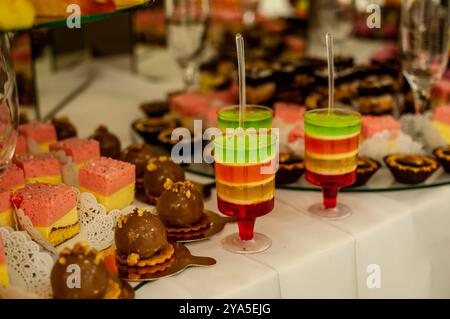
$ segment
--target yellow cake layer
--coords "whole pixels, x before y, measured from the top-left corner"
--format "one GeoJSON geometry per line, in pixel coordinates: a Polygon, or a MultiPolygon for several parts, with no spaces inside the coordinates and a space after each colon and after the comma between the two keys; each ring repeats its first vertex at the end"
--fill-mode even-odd
{"type": "Polygon", "coordinates": [[[8,287],[9,285],[9,279],[7,265],[5,264],[1,265],[0,266],[0,286],[8,287]]]}
{"type": "Polygon", "coordinates": [[[58,184],[62,183],[62,179],[61,176],[41,176],[43,177],[39,177],[29,178],[27,179],[27,183],[43,183],[54,184],[58,184]]]}
{"type": "Polygon", "coordinates": [[[74,225],[78,222],[78,215],[77,208],[75,207],[72,209],[67,213],[50,226],[42,227],[41,226],[35,227],[45,238],[49,239],[50,236],[52,231],[58,228],[61,228],[74,225]]]}
{"type": "Polygon", "coordinates": [[[76,236],[80,231],[80,226],[78,222],[76,224],[52,230],[50,234],[48,239],[51,244],[55,246],[57,246],[66,241],[76,236]]]}
{"type": "Polygon", "coordinates": [[[25,187],[25,184],[20,184],[18,185],[17,185],[13,187],[12,187],[11,191],[14,193],[18,190],[25,187]]]}
{"type": "Polygon", "coordinates": [[[9,226],[13,228],[14,228],[14,220],[13,213],[12,209],[8,209],[0,213],[0,226],[9,226]]]}
{"type": "Polygon", "coordinates": [[[446,143],[449,143],[450,145],[450,125],[443,124],[439,122],[434,121],[433,123],[436,128],[437,128],[444,139],[445,139],[446,143]]]}
{"type": "Polygon", "coordinates": [[[49,151],[49,145],[54,143],[57,141],[53,141],[48,143],[39,144],[39,148],[41,152],[46,153],[50,152],[49,151]]]}
{"type": "Polygon", "coordinates": [[[108,212],[114,209],[121,209],[129,205],[133,202],[135,193],[135,183],[132,183],[109,196],[101,195],[91,190],[81,187],[80,188],[80,192],[87,192],[92,193],[100,204],[104,205],[107,211],[108,212]]]}

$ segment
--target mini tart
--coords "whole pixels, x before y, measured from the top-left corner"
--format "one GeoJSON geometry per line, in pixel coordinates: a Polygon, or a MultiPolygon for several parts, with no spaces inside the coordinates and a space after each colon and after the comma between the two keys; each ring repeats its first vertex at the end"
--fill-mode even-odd
{"type": "Polygon", "coordinates": [[[418,184],[423,182],[437,170],[440,166],[439,162],[430,156],[409,154],[393,154],[385,157],[384,161],[398,182],[405,184],[418,184]]]}
{"type": "Polygon", "coordinates": [[[434,155],[443,167],[446,172],[449,173],[450,173],[450,145],[446,145],[448,146],[443,146],[435,149],[433,152],[434,155]]]}
{"type": "Polygon", "coordinates": [[[195,224],[190,226],[180,227],[170,227],[166,226],[168,238],[176,240],[187,240],[191,238],[201,236],[206,234],[210,230],[212,223],[209,216],[204,212],[201,220],[195,224]]]}
{"type": "Polygon", "coordinates": [[[152,274],[160,271],[164,271],[172,265],[175,259],[174,257],[175,249],[173,245],[169,243],[155,255],[149,258],[145,259],[140,258],[139,254],[133,253],[126,256],[120,256],[116,250],[116,259],[118,268],[120,273],[126,274],[129,279],[140,279],[141,276],[148,274],[152,274]]]}
{"type": "Polygon", "coordinates": [[[357,175],[355,183],[351,186],[354,187],[361,186],[367,183],[367,182],[378,170],[381,166],[381,164],[377,161],[370,158],[364,157],[358,157],[357,162],[357,167],[356,171],[357,175]]]}
{"type": "Polygon", "coordinates": [[[276,183],[280,185],[294,183],[303,175],[305,167],[303,159],[299,157],[289,153],[281,153],[279,157],[279,168],[276,174],[276,183]]]}

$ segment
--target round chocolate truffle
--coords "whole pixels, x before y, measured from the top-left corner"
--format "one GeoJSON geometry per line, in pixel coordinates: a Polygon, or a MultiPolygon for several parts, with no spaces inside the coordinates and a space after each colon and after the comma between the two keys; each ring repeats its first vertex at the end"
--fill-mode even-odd
{"type": "Polygon", "coordinates": [[[168,244],[167,237],[167,233],[164,225],[158,217],[154,216],[151,212],[138,209],[136,209],[130,214],[121,216],[118,221],[115,231],[115,241],[118,253],[121,256],[125,257],[131,254],[138,254],[141,259],[147,259],[152,257],[156,254],[168,244]]]}
{"type": "Polygon", "coordinates": [[[71,122],[68,117],[61,117],[59,118],[53,118],[51,121],[53,125],[55,128],[58,140],[62,140],[74,137],[77,137],[77,131],[75,127],[71,122]]]}
{"type": "Polygon", "coordinates": [[[179,182],[185,180],[185,174],[183,169],[180,165],[173,162],[168,156],[162,156],[157,158],[151,158],[147,165],[145,174],[144,179],[145,188],[147,196],[158,197],[161,195],[164,190],[164,184],[168,178],[173,182],[179,182]]]}
{"type": "Polygon", "coordinates": [[[119,159],[121,155],[121,144],[119,139],[115,135],[110,132],[106,126],[101,125],[96,129],[94,133],[91,137],[99,142],[100,148],[101,156],[108,157],[115,159],[119,159]]]}
{"type": "Polygon", "coordinates": [[[89,249],[87,243],[77,243],[72,249],[66,248],[62,251],[51,272],[51,283],[53,290],[53,296],[57,299],[95,299],[102,298],[105,294],[107,290],[109,278],[106,268],[103,261],[95,249],[89,249]],[[77,288],[76,274],[79,269],[79,285],[77,288]],[[67,283],[74,283],[73,287],[67,283]],[[77,265],[79,268],[72,266],[77,265]]]}
{"type": "Polygon", "coordinates": [[[165,185],[165,189],[160,198],[157,205],[157,213],[166,226],[179,227],[191,226],[199,222],[203,215],[204,206],[201,194],[196,190],[195,190],[193,185],[190,181],[178,182],[172,184],[169,180],[165,185]]]}
{"type": "Polygon", "coordinates": [[[136,167],[136,177],[139,178],[145,177],[144,176],[147,164],[150,159],[156,155],[152,147],[147,144],[132,144],[124,150],[121,155],[121,160],[127,162],[134,164],[136,167]]]}

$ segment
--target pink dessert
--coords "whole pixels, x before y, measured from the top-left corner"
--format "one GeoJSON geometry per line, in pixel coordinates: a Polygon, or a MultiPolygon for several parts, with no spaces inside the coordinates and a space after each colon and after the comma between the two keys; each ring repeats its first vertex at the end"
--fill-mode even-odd
{"type": "Polygon", "coordinates": [[[74,236],[79,232],[79,228],[77,208],[77,197],[73,188],[63,184],[54,185],[45,183],[27,184],[24,188],[17,191],[12,197],[12,201],[17,208],[22,210],[30,219],[34,227],[48,240],[55,246],[74,236]]]}
{"type": "Polygon", "coordinates": [[[58,160],[52,155],[48,153],[42,153],[34,155],[29,154],[21,155],[17,156],[14,161],[16,165],[20,167],[24,172],[25,178],[27,182],[44,182],[48,183],[55,184],[61,183],[62,179],[61,178],[60,165],[58,160]]]}
{"type": "Polygon", "coordinates": [[[19,134],[17,140],[15,151],[15,155],[20,155],[25,154],[28,152],[28,148],[26,138],[22,135],[19,134]]]}
{"type": "Polygon", "coordinates": [[[28,140],[32,140],[38,144],[41,151],[44,152],[48,152],[48,148],[49,144],[57,141],[56,131],[53,125],[49,123],[37,121],[32,121],[32,122],[25,124],[19,126],[19,133],[24,136],[28,140]]]}
{"type": "Polygon", "coordinates": [[[299,140],[303,140],[304,138],[304,126],[303,122],[300,122],[289,132],[288,137],[288,141],[289,143],[293,143],[299,140]]]}
{"type": "Polygon", "coordinates": [[[450,125],[450,106],[441,106],[435,108],[433,116],[433,121],[439,122],[445,124],[450,125]]]}
{"type": "Polygon", "coordinates": [[[50,145],[50,151],[56,152],[57,151],[62,151],[68,156],[70,156],[75,164],[83,164],[91,160],[96,159],[100,157],[100,149],[99,142],[93,139],[69,138],[50,145]]]}
{"type": "Polygon", "coordinates": [[[431,100],[433,101],[434,105],[439,105],[446,104],[450,102],[450,80],[443,79],[433,85],[431,93],[431,100]]]}
{"type": "Polygon", "coordinates": [[[394,117],[390,115],[378,116],[372,116],[368,115],[362,117],[361,128],[361,135],[364,140],[370,138],[377,133],[381,132],[386,130],[390,132],[392,138],[396,137],[400,131],[400,122],[396,121],[394,117]]]}
{"type": "Polygon", "coordinates": [[[276,118],[280,118],[287,124],[293,124],[300,121],[303,121],[305,111],[306,111],[305,107],[302,106],[294,103],[277,102],[274,104],[275,112],[275,116],[276,118]]]}
{"type": "Polygon", "coordinates": [[[0,226],[5,226],[14,227],[14,220],[12,207],[11,200],[11,196],[12,194],[10,190],[6,189],[0,189],[0,226]]]}
{"type": "Polygon", "coordinates": [[[222,105],[231,105],[236,104],[238,98],[238,94],[236,88],[237,87],[234,83],[229,89],[225,90],[221,90],[209,92],[207,95],[207,99],[209,100],[209,104],[222,105]]]}
{"type": "Polygon", "coordinates": [[[202,113],[207,109],[208,109],[209,103],[207,98],[197,93],[187,92],[189,93],[183,93],[175,96],[171,98],[170,102],[170,106],[173,111],[177,113],[181,116],[187,116],[189,117],[196,116],[202,113]]]}
{"type": "Polygon", "coordinates": [[[24,172],[20,167],[14,164],[12,164],[8,166],[8,167],[0,178],[0,189],[17,190],[15,189],[23,187],[25,183],[25,179],[24,172]]]}

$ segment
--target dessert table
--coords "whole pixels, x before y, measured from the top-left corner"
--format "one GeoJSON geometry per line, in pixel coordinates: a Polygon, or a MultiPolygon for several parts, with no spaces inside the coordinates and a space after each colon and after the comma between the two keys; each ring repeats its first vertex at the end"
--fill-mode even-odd
{"type": "MultiPolygon", "coordinates": [[[[272,238],[272,247],[265,252],[253,255],[239,255],[230,253],[221,247],[220,240],[237,229],[237,225],[230,224],[220,233],[208,240],[187,245],[193,254],[214,257],[218,263],[212,268],[192,268],[176,276],[137,286],[136,298],[395,298],[450,298],[450,292],[450,187],[446,186],[431,189],[399,192],[355,193],[341,194],[340,200],[353,208],[353,216],[339,221],[326,221],[310,216],[306,210],[309,205],[320,200],[321,193],[277,190],[275,210],[270,214],[258,219],[256,229],[272,238]],[[373,276],[379,274],[379,286],[373,287],[373,276]]],[[[123,148],[134,141],[129,123],[142,115],[137,105],[143,101],[164,98],[167,91],[181,88],[180,77],[174,74],[163,81],[153,83],[124,69],[127,63],[124,59],[91,63],[96,78],[88,89],[69,103],[58,115],[68,115],[76,125],[80,136],[88,136],[101,123],[105,124],[121,139],[123,148]]],[[[53,92],[65,83],[61,82],[45,90],[46,100],[51,101],[53,92]]],[[[217,211],[214,192],[206,204],[206,208],[217,211]]],[[[205,180],[196,176],[188,175],[192,179],[205,180]]]]}

